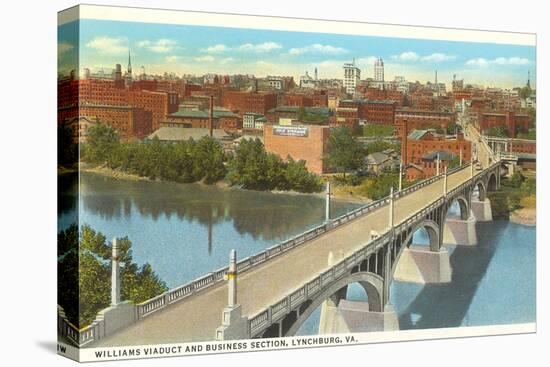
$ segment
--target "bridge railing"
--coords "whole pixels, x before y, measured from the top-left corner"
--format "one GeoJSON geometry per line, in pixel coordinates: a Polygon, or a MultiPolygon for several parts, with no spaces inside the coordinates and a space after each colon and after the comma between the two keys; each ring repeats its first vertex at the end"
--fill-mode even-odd
{"type": "MultiPolygon", "coordinates": [[[[254,255],[244,258],[237,263],[237,270],[241,273],[250,269],[285,252],[320,236],[328,231],[346,223],[354,219],[367,214],[379,208],[388,204],[390,196],[377,200],[342,215],[332,220],[330,224],[324,223],[274,246],[270,247],[263,251],[254,255]]],[[[223,267],[183,285],[136,305],[138,319],[143,318],[173,303],[193,295],[203,290],[224,280],[228,267],[223,267]]],[[[394,194],[394,198],[400,198],[420,189],[438,180],[442,179],[443,175],[439,175],[419,182],[398,193],[394,194]]],[[[450,171],[450,173],[454,172],[468,166],[468,164],[450,171]]]]}
{"type": "MultiPolygon", "coordinates": [[[[354,219],[367,214],[390,203],[389,196],[365,205],[333,219],[329,224],[324,223],[261,252],[243,259],[236,264],[239,272],[247,271],[266,261],[282,254],[327,232],[354,219]]],[[[229,267],[223,267],[196,279],[136,305],[136,315],[138,320],[146,317],[178,301],[196,294],[203,290],[224,280],[229,267]]],[[[79,345],[83,345],[97,338],[101,325],[97,321],[82,329],[78,329],[67,321],[63,313],[64,321],[60,321],[59,329],[61,334],[79,345]]],[[[444,175],[440,175],[419,182],[393,195],[396,199],[407,195],[441,179],[444,175]]],[[[467,167],[469,163],[463,166],[458,167],[448,172],[449,174],[467,167]]],[[[312,285],[309,291],[315,291],[316,287],[312,285]]]]}
{"type": "Polygon", "coordinates": [[[307,282],[299,288],[294,290],[277,302],[249,319],[248,323],[250,336],[253,337],[274,323],[279,321],[287,315],[291,311],[297,307],[305,300],[309,299],[322,291],[322,289],[339,279],[350,269],[357,265],[381,247],[389,239],[390,233],[389,231],[383,235],[370,241],[362,248],[354,252],[314,278],[307,282]]]}
{"type": "Polygon", "coordinates": [[[71,343],[77,346],[81,347],[99,338],[102,329],[104,329],[103,320],[95,320],[89,325],[83,328],[79,328],[70,322],[67,318],[63,308],[58,305],[58,331],[59,335],[67,339],[71,343]]]}
{"type": "MultiPolygon", "coordinates": [[[[447,199],[443,196],[439,196],[416,212],[403,220],[392,229],[389,229],[380,236],[370,240],[361,248],[348,256],[330,268],[324,271],[274,304],[253,316],[249,320],[249,332],[251,337],[257,336],[261,332],[274,323],[278,322],[299,305],[296,295],[300,294],[300,300],[309,299],[331,283],[341,278],[348,270],[359,264],[381,248],[390,240],[395,232],[401,232],[408,228],[415,226],[417,222],[421,221],[432,211],[447,199]]],[[[478,172],[470,179],[459,185],[448,192],[447,196],[452,195],[469,184],[470,180],[475,180],[485,172],[497,166],[500,162],[495,162],[485,170],[478,172]]],[[[456,172],[470,165],[468,164],[454,169],[447,173],[456,172]]]]}

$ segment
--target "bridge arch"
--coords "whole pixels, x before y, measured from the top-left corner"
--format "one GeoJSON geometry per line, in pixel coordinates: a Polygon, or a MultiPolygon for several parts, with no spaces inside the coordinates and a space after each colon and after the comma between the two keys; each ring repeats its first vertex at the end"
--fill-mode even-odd
{"type": "MultiPolygon", "coordinates": [[[[430,250],[435,251],[439,251],[440,246],[439,239],[440,227],[435,221],[431,220],[424,220],[413,227],[413,228],[405,238],[405,240],[401,243],[405,246],[401,246],[401,250],[402,249],[409,246],[412,240],[414,233],[421,229],[425,229],[428,235],[430,250]]],[[[396,260],[400,257],[397,255],[396,260]]]]}
{"type": "Polygon", "coordinates": [[[445,216],[445,220],[449,211],[455,203],[458,203],[459,207],[459,213],[460,219],[465,220],[469,219],[470,209],[469,200],[463,195],[458,195],[450,202],[446,209],[445,216]]]}
{"type": "Polygon", "coordinates": [[[495,173],[493,171],[491,174],[490,172],[487,182],[487,189],[490,191],[495,191],[498,189],[497,178],[495,173]]]}
{"type": "Polygon", "coordinates": [[[298,310],[301,312],[293,311],[280,321],[284,326],[285,320],[292,320],[288,328],[282,332],[283,336],[291,336],[295,335],[303,324],[322,303],[336,294],[344,288],[353,283],[359,283],[363,288],[367,294],[368,302],[370,311],[379,312],[383,310],[382,300],[384,281],[382,277],[376,274],[369,272],[355,272],[344,277],[336,281],[313,298],[303,303],[298,310]]]}
{"type": "Polygon", "coordinates": [[[441,246],[440,239],[440,229],[436,222],[429,220],[424,220],[415,226],[409,233],[402,242],[398,252],[393,262],[392,263],[389,282],[386,289],[389,289],[389,286],[393,280],[395,272],[401,256],[404,250],[409,247],[412,243],[412,239],[415,232],[423,228],[427,231],[429,239],[431,251],[439,251],[441,246]]]}
{"type": "Polygon", "coordinates": [[[476,189],[477,189],[478,195],[478,201],[485,201],[486,197],[486,187],[483,181],[479,180],[474,184],[471,195],[473,199],[473,195],[474,195],[476,189]]]}

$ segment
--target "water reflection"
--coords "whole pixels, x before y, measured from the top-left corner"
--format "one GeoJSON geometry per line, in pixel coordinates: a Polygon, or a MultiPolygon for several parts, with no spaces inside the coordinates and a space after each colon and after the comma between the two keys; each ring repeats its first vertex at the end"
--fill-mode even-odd
{"type": "MultiPolygon", "coordinates": [[[[230,248],[236,248],[241,258],[252,254],[321,223],[324,218],[324,201],[322,197],[307,195],[292,195],[219,188],[195,184],[178,184],[174,183],[119,180],[90,173],[82,173],[80,179],[81,196],[78,204],[81,223],[89,224],[109,237],[127,235],[134,244],[135,260],[152,263],[154,269],[159,271],[168,284],[178,285],[182,280],[188,280],[224,265],[230,248]],[[186,265],[182,271],[182,264],[186,265]]],[[[70,190],[65,196],[68,202],[59,208],[60,227],[68,225],[76,213],[76,175],[64,177],[63,187],[70,190]]],[[[339,215],[357,207],[357,204],[335,202],[332,206],[332,215],[339,215]]]]}

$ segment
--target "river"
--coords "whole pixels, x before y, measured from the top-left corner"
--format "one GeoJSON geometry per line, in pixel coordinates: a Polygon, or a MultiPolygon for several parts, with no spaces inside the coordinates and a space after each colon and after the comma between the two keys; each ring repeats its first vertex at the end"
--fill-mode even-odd
{"type": "MultiPolygon", "coordinates": [[[[325,202],[318,196],[247,191],[194,184],[121,180],[90,173],[82,173],[80,177],[81,197],[77,201],[77,175],[62,175],[59,179],[59,188],[65,193],[59,202],[58,219],[60,230],[75,222],[78,215],[80,224],[87,224],[110,238],[128,236],[132,243],[134,261],[140,264],[149,263],[170,289],[227,264],[230,249],[235,248],[241,258],[254,254],[322,222],[324,218],[325,202]]],[[[498,220],[476,224],[479,245],[475,246],[447,246],[450,252],[453,271],[452,282],[448,284],[424,285],[394,282],[391,287],[391,300],[398,314],[401,329],[417,329],[462,326],[471,326],[535,322],[535,228],[498,220]]],[[[316,334],[320,315],[319,308],[300,329],[299,335],[316,334]]],[[[333,202],[332,215],[339,215],[357,207],[357,203],[333,202]]],[[[366,296],[360,287],[352,285],[348,290],[348,299],[365,300],[366,296]]],[[[413,241],[420,244],[427,240],[420,230],[413,241]]]]}

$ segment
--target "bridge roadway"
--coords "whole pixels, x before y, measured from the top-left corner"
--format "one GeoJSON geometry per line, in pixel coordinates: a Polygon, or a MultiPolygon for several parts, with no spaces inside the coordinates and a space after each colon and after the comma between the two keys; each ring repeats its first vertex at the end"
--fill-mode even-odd
{"type": "MultiPolygon", "coordinates": [[[[389,207],[385,206],[340,226],[273,259],[238,276],[238,291],[237,302],[242,305],[243,314],[251,318],[258,313],[328,269],[328,256],[330,252],[349,254],[361,248],[369,239],[371,229],[381,233],[389,227],[389,207]]],[[[218,284],[205,289],[201,293],[175,303],[160,311],[156,312],[125,329],[92,343],[90,347],[155,344],[214,340],[215,330],[221,323],[222,311],[228,302],[226,281],[218,284]]],[[[394,223],[397,224],[426,205],[443,195],[443,181],[442,179],[394,201],[394,223]]],[[[470,168],[467,167],[448,176],[448,191],[470,178],[470,168]]]]}

